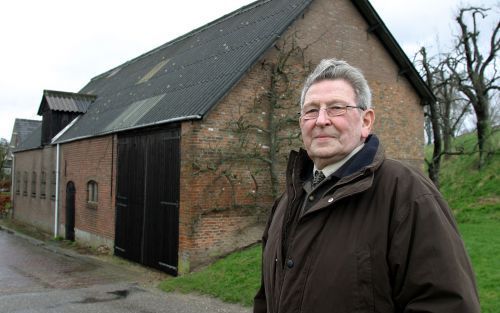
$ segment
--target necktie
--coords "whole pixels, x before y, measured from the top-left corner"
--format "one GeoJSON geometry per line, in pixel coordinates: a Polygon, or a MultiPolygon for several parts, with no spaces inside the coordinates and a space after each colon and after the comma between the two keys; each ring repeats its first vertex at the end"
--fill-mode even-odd
{"type": "Polygon", "coordinates": [[[313,189],[315,187],[325,179],[325,176],[322,171],[315,170],[312,185],[313,189]]]}

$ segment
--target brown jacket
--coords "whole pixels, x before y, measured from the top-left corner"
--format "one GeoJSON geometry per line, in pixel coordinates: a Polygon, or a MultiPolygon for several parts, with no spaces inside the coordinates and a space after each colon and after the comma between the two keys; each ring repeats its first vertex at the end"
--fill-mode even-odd
{"type": "Polygon", "coordinates": [[[363,149],[313,191],[309,183],[312,164],[305,151],[291,153],[288,166],[286,191],[275,204],[263,238],[262,286],[255,298],[254,312],[286,313],[297,312],[334,313],[353,312],[480,312],[479,303],[473,271],[451,211],[432,183],[419,172],[395,160],[386,159],[376,137],[371,136],[363,149]]]}

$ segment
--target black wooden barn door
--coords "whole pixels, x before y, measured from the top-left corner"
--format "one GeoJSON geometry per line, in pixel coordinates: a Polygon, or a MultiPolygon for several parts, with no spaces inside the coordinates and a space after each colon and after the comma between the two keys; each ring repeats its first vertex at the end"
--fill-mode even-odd
{"type": "Polygon", "coordinates": [[[115,254],[140,263],[142,259],[142,237],[144,218],[144,193],[145,183],[144,171],[145,157],[144,150],[146,146],[139,136],[125,136],[119,138],[118,145],[117,180],[116,205],[115,253],[115,254]]]}
{"type": "Polygon", "coordinates": [[[71,181],[67,183],[66,190],[66,200],[65,223],[65,239],[72,241],[76,240],[75,239],[75,197],[76,189],[74,183],[71,181]]]}
{"type": "Polygon", "coordinates": [[[178,255],[179,192],[180,170],[179,128],[174,128],[151,132],[135,133],[119,137],[116,212],[115,254],[163,271],[177,275],[178,255]]]}
{"type": "Polygon", "coordinates": [[[147,162],[148,164],[146,172],[147,189],[146,204],[147,209],[145,212],[146,224],[144,245],[145,257],[145,264],[159,269],[172,274],[177,274],[178,256],[179,187],[180,174],[179,145],[179,135],[177,130],[170,130],[172,131],[158,133],[149,136],[148,141],[147,162]]]}

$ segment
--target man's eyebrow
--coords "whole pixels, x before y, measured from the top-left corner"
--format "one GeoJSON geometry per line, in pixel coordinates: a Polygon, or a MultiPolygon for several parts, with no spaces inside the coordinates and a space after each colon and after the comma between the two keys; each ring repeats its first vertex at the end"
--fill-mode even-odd
{"type": "MultiPolygon", "coordinates": [[[[339,106],[343,107],[344,106],[350,105],[348,103],[336,100],[332,100],[334,101],[327,102],[324,104],[328,107],[339,106]]],[[[321,103],[318,101],[313,100],[311,101],[306,103],[305,102],[303,107],[305,108],[310,106],[319,107],[321,103]]]]}

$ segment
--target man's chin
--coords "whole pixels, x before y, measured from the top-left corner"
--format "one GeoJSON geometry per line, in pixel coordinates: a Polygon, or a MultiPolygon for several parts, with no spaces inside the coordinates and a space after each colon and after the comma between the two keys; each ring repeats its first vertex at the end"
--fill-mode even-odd
{"type": "Polygon", "coordinates": [[[314,151],[311,151],[314,153],[310,153],[310,157],[314,159],[316,158],[319,159],[336,159],[338,156],[338,152],[332,150],[322,149],[318,149],[314,151]]]}
{"type": "Polygon", "coordinates": [[[312,154],[317,155],[315,156],[326,158],[335,156],[338,152],[338,150],[333,147],[331,146],[333,145],[319,145],[311,147],[311,150],[312,154]]]}

